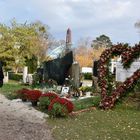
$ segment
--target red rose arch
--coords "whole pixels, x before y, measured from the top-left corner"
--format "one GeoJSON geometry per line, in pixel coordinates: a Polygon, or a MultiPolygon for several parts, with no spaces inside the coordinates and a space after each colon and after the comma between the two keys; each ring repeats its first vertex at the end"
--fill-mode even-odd
{"type": "Polygon", "coordinates": [[[100,57],[98,69],[99,75],[99,85],[101,89],[101,98],[100,107],[104,109],[109,109],[113,107],[114,107],[115,103],[119,97],[120,98],[122,95],[126,94],[125,93],[128,89],[133,87],[135,83],[140,77],[140,69],[137,70],[132,76],[128,78],[122,83],[112,91],[110,95],[108,93],[108,81],[107,77],[108,73],[108,68],[109,60],[114,56],[121,55],[122,61],[122,65],[123,63],[124,68],[128,68],[135,59],[139,58],[140,54],[140,44],[138,45],[133,46],[135,47],[130,47],[127,45],[118,44],[113,46],[109,49],[106,49],[102,54],[100,57]]]}

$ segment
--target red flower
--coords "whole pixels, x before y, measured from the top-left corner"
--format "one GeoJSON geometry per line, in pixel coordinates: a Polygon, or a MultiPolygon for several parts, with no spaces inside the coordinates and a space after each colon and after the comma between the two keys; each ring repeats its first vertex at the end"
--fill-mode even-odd
{"type": "Polygon", "coordinates": [[[28,100],[33,101],[38,101],[40,97],[42,94],[42,92],[38,90],[29,90],[26,94],[28,100]]]}
{"type": "Polygon", "coordinates": [[[29,89],[23,88],[17,91],[18,94],[23,94],[29,91],[29,89]]]}
{"type": "Polygon", "coordinates": [[[74,107],[73,103],[69,100],[64,98],[55,98],[55,100],[54,98],[48,108],[48,111],[51,111],[53,109],[53,105],[56,103],[58,103],[66,107],[68,111],[68,113],[72,112],[74,108],[74,107]]]}
{"type": "Polygon", "coordinates": [[[25,88],[21,89],[16,92],[18,95],[20,99],[26,99],[26,97],[27,99],[26,94],[31,90],[25,88]]]}
{"type": "Polygon", "coordinates": [[[43,94],[42,93],[41,97],[47,97],[51,100],[55,99],[53,98],[58,98],[59,97],[56,93],[52,92],[48,92],[43,94]]]}

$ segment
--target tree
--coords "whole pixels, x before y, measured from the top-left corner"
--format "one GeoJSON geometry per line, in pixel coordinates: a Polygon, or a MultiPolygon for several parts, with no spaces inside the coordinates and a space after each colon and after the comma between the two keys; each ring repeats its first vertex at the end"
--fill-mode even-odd
{"type": "Polygon", "coordinates": [[[23,24],[21,24],[17,23],[15,19],[11,21],[11,25],[9,26],[5,26],[7,25],[0,24],[0,58],[4,60],[3,57],[4,58],[11,58],[12,57],[13,62],[11,62],[7,61],[7,64],[15,68],[15,71],[19,70],[17,69],[19,68],[26,64],[30,64],[27,62],[30,61],[36,57],[36,61],[37,61],[39,65],[42,62],[46,59],[46,55],[49,44],[49,39],[48,26],[45,25],[38,21],[33,23],[27,24],[26,22],[23,24]]]}
{"type": "Polygon", "coordinates": [[[4,24],[0,24],[0,61],[3,61],[4,64],[7,64],[5,63],[9,64],[13,62],[14,60],[13,54],[14,50],[13,49],[14,44],[14,40],[12,36],[10,27],[9,27],[4,24]]]}
{"type": "Polygon", "coordinates": [[[46,54],[48,47],[48,35],[49,37],[48,33],[47,26],[42,24],[42,23],[38,21],[30,24],[24,23],[26,24],[17,24],[14,20],[12,23],[13,35],[15,38],[15,42],[19,44],[20,48],[20,54],[24,56],[26,58],[30,59],[33,55],[37,57],[38,64],[45,60],[46,54]]]}
{"type": "Polygon", "coordinates": [[[92,46],[95,50],[96,49],[103,47],[101,48],[107,48],[111,47],[112,43],[109,37],[105,35],[100,35],[100,36],[96,38],[96,39],[92,41],[91,48],[92,46]]]}
{"type": "Polygon", "coordinates": [[[91,47],[90,48],[91,44],[90,38],[83,38],[78,41],[78,45],[75,49],[75,57],[76,61],[78,61],[81,67],[91,67],[93,62],[92,52],[92,48],[91,47]]]}
{"type": "Polygon", "coordinates": [[[100,57],[102,53],[106,48],[105,47],[101,47],[97,49],[92,48],[94,49],[92,49],[92,54],[93,60],[98,60],[100,57]]]}

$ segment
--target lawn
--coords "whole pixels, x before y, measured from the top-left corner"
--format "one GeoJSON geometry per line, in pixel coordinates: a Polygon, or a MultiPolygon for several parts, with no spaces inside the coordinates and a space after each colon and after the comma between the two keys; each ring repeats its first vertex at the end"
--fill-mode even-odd
{"type": "Polygon", "coordinates": [[[28,88],[29,86],[24,85],[20,84],[16,81],[11,81],[10,79],[9,83],[4,84],[2,88],[0,88],[0,93],[4,94],[8,99],[16,99],[17,98],[17,94],[15,94],[15,90],[16,91],[23,88],[28,88]]]}
{"type": "Polygon", "coordinates": [[[88,108],[95,106],[98,106],[99,105],[100,97],[99,96],[96,96],[92,97],[79,100],[77,100],[73,101],[74,107],[74,111],[76,111],[88,108]]]}
{"type": "Polygon", "coordinates": [[[134,102],[131,98],[124,100],[123,104],[119,104],[112,110],[106,111],[100,110],[98,109],[82,113],[78,115],[66,118],[60,118],[56,119],[48,118],[47,120],[52,128],[54,137],[57,140],[110,140],[139,140],[140,138],[140,110],[138,107],[138,103],[134,102]]]}
{"type": "Polygon", "coordinates": [[[57,119],[48,119],[50,125],[52,125],[54,138],[57,140],[104,140],[108,139],[113,140],[139,140],[140,138],[140,111],[136,110],[130,110],[114,109],[116,110],[107,111],[95,110],[88,112],[81,113],[81,114],[74,117],[65,118],[57,119]]]}

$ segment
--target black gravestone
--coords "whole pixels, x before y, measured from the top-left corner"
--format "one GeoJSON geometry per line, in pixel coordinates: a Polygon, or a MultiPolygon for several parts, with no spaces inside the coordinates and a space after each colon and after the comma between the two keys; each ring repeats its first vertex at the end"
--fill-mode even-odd
{"type": "Polygon", "coordinates": [[[62,84],[64,83],[66,77],[68,77],[68,72],[71,66],[72,66],[73,60],[73,55],[72,51],[68,53],[64,56],[65,57],[59,58],[45,62],[44,63],[44,68],[43,66],[44,72],[44,80],[52,79],[56,81],[57,83],[61,85],[62,84]]]}
{"type": "Polygon", "coordinates": [[[93,76],[98,77],[98,65],[99,61],[95,60],[97,61],[93,61],[93,76]]]}
{"type": "Polygon", "coordinates": [[[42,83],[43,79],[43,68],[37,68],[37,73],[39,77],[39,83],[42,83]]]}

